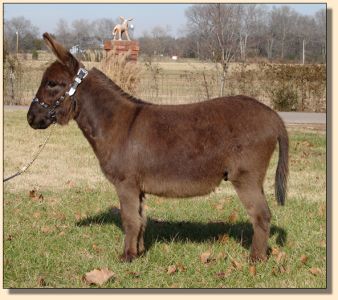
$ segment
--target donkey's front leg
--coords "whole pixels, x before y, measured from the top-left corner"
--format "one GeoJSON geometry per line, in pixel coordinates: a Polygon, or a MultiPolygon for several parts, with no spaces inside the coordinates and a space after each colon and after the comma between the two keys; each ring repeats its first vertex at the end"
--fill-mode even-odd
{"type": "Polygon", "coordinates": [[[136,257],[143,251],[143,236],[145,224],[143,215],[142,204],[142,195],[136,184],[124,182],[116,187],[120,202],[122,223],[125,235],[124,247],[124,251],[121,257],[121,260],[130,262],[136,257]]]}

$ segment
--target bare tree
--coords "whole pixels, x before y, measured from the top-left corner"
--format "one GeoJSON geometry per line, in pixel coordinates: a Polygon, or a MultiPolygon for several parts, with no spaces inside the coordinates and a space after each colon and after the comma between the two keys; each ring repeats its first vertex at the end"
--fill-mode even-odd
{"type": "Polygon", "coordinates": [[[35,26],[28,20],[23,17],[16,17],[4,22],[4,42],[6,46],[6,50],[12,52],[16,51],[16,47],[19,46],[19,50],[24,52],[36,48],[36,40],[39,39],[39,29],[35,26]]]}
{"type": "Polygon", "coordinates": [[[188,19],[190,30],[195,31],[202,36],[201,43],[210,54],[214,61],[220,64],[221,68],[220,77],[220,95],[223,96],[224,92],[225,81],[229,64],[233,59],[238,50],[238,46],[240,22],[240,16],[241,10],[239,5],[233,4],[205,4],[192,6],[186,13],[188,19]]]}
{"type": "Polygon", "coordinates": [[[326,44],[326,10],[324,9],[322,9],[315,14],[315,20],[317,32],[316,33],[317,39],[320,44],[321,49],[322,61],[324,64],[326,60],[326,51],[327,53],[326,44]]]}
{"type": "Polygon", "coordinates": [[[55,35],[58,41],[60,41],[65,47],[70,48],[73,44],[73,42],[74,38],[70,28],[67,21],[64,19],[59,19],[56,26],[55,35]]]}

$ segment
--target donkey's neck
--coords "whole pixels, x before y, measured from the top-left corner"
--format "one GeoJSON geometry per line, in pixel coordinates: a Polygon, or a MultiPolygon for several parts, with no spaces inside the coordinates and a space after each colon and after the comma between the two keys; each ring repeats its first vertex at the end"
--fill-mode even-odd
{"type": "Polygon", "coordinates": [[[100,71],[94,68],[89,73],[87,77],[79,87],[76,95],[78,106],[78,111],[75,119],[78,125],[93,148],[98,157],[103,157],[102,152],[105,152],[104,145],[106,145],[107,140],[111,140],[110,147],[118,147],[119,140],[124,133],[124,129],[128,127],[128,123],[139,106],[146,105],[146,103],[131,96],[126,93],[100,71]]]}

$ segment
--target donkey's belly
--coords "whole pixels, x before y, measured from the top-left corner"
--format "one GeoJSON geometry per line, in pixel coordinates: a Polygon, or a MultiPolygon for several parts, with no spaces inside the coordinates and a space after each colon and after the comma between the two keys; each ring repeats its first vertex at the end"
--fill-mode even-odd
{"type": "Polygon", "coordinates": [[[190,197],[204,195],[208,194],[214,190],[220,183],[223,177],[204,178],[203,180],[198,180],[182,178],[181,179],[168,177],[166,178],[159,176],[148,176],[143,182],[142,186],[143,192],[159,196],[168,197],[190,197]]]}

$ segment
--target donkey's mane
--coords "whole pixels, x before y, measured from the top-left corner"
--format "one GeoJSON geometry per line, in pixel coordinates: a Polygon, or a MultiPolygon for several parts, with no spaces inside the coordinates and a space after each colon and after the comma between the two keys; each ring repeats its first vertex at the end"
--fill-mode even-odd
{"type": "Polygon", "coordinates": [[[134,103],[148,105],[152,105],[151,103],[147,102],[133,96],[126,92],[112,80],[106,75],[101,71],[94,67],[93,66],[92,70],[95,71],[95,76],[97,76],[101,81],[114,90],[115,93],[117,93],[122,96],[129,101],[133,102],[134,103]]]}

